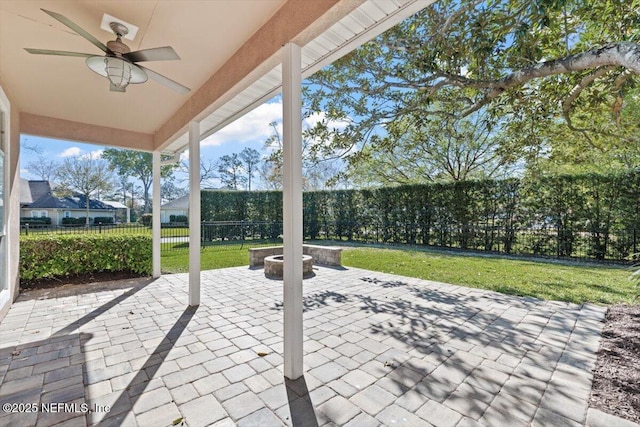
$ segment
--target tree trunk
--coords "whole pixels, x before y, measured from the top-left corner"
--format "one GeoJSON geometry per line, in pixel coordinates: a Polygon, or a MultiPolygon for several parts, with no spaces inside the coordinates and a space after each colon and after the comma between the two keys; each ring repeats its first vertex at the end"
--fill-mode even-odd
{"type": "Polygon", "coordinates": [[[90,204],[89,201],[89,194],[85,194],[85,201],[86,213],[85,226],[88,230],[90,224],[89,217],[90,204]]]}

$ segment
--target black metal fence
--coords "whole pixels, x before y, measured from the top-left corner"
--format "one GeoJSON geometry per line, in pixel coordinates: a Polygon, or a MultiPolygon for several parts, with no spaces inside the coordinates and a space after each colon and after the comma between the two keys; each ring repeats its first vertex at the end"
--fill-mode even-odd
{"type": "MultiPolygon", "coordinates": [[[[266,222],[231,221],[217,221],[215,222],[202,222],[201,227],[201,244],[202,248],[215,247],[222,249],[230,249],[277,244],[282,242],[282,223],[266,222]]],[[[108,224],[61,226],[63,225],[32,224],[24,221],[21,225],[21,234],[27,236],[42,236],[52,234],[91,234],[152,235],[152,231],[150,226],[138,223],[124,224],[108,224]]],[[[187,223],[162,223],[161,228],[161,247],[163,251],[185,249],[189,248],[189,229],[187,223]]]]}
{"type": "Polygon", "coordinates": [[[121,224],[91,224],[88,226],[83,224],[63,225],[56,225],[44,224],[40,222],[29,222],[21,221],[20,228],[21,235],[39,235],[48,233],[61,234],[85,234],[89,233],[94,234],[109,233],[134,234],[151,233],[150,228],[142,224],[137,223],[121,224]]]}
{"type": "Polygon", "coordinates": [[[418,223],[400,223],[366,224],[345,221],[328,223],[305,223],[305,239],[333,240],[362,243],[401,245],[413,245],[514,255],[524,255],[550,258],[605,261],[630,262],[637,258],[640,247],[640,227],[624,230],[607,230],[595,229],[587,230],[549,226],[527,227],[502,227],[477,224],[469,226],[456,226],[446,225],[428,228],[418,223]]]}
{"type": "MultiPolygon", "coordinates": [[[[426,227],[418,223],[372,223],[366,224],[349,221],[329,222],[316,222],[304,221],[304,239],[338,241],[369,244],[412,245],[516,255],[525,255],[551,258],[622,262],[631,261],[640,251],[640,227],[623,230],[614,230],[561,228],[549,225],[534,227],[511,227],[486,225],[426,227]]],[[[282,222],[254,221],[217,221],[201,223],[201,247],[206,248],[231,249],[278,244],[282,242],[282,222]]],[[[141,224],[125,224],[66,227],[62,226],[31,226],[25,223],[21,228],[23,234],[32,236],[47,233],[75,234],[92,233],[151,234],[151,228],[141,224]]],[[[183,223],[162,224],[161,239],[163,250],[177,250],[189,248],[189,227],[183,223]]]]}

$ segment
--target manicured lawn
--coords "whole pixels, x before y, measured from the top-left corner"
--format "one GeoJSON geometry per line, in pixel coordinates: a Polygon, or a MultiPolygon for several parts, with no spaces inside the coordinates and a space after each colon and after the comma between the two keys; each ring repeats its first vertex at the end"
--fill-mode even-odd
{"type": "MultiPolygon", "coordinates": [[[[251,246],[236,244],[226,244],[210,246],[201,250],[201,266],[202,270],[207,270],[230,267],[249,265],[249,255],[248,251],[249,247],[272,246],[279,243],[267,242],[261,243],[252,243],[251,246]]],[[[180,249],[174,249],[166,250],[163,248],[161,255],[162,271],[169,273],[179,273],[188,271],[189,256],[188,253],[188,244],[182,244],[180,249]]]]}
{"type": "MultiPolygon", "coordinates": [[[[630,271],[622,267],[612,266],[562,264],[542,261],[520,260],[429,251],[370,248],[350,248],[343,251],[343,265],[348,266],[453,284],[496,291],[508,294],[577,303],[591,302],[601,304],[612,304],[622,302],[633,303],[637,294],[634,282],[629,279],[630,271]]],[[[201,250],[201,265],[203,270],[248,265],[248,246],[230,245],[218,248],[212,247],[201,250]]],[[[183,250],[162,251],[162,271],[175,273],[188,271],[188,250],[183,250]]]]}
{"type": "MultiPolygon", "coordinates": [[[[161,237],[185,237],[189,236],[189,228],[181,227],[177,227],[173,228],[162,228],[161,231],[161,237]]],[[[149,229],[149,233],[151,233],[151,229],[149,229]]]]}
{"type": "MultiPolygon", "coordinates": [[[[246,246],[240,250],[239,246],[235,248],[226,247],[221,250],[216,250],[212,248],[207,248],[201,251],[201,269],[206,270],[247,265],[249,264],[248,248],[246,246]]],[[[188,272],[188,255],[188,250],[172,250],[162,252],[162,271],[172,273],[188,272]]]]}
{"type": "Polygon", "coordinates": [[[602,304],[611,304],[623,302],[633,303],[637,294],[634,282],[629,279],[630,270],[617,266],[581,265],[570,265],[539,261],[522,260],[411,250],[403,250],[368,248],[358,248],[343,250],[343,264],[349,266],[483,289],[492,290],[508,294],[577,303],[591,302],[602,304]]]}

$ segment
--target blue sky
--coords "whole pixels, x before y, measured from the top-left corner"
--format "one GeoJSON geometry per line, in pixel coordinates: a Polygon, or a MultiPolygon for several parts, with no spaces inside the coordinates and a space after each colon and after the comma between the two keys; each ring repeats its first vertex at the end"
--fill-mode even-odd
{"type": "MultiPolygon", "coordinates": [[[[226,127],[201,142],[201,156],[205,163],[208,159],[215,160],[224,155],[241,152],[246,147],[255,149],[265,157],[269,155],[269,150],[265,148],[265,141],[274,133],[270,123],[277,122],[278,131],[282,136],[282,101],[281,96],[276,96],[226,127]]],[[[22,146],[20,164],[22,177],[26,179],[40,179],[29,171],[29,164],[36,161],[40,156],[48,160],[61,161],[68,157],[81,156],[90,156],[97,159],[106,147],[76,142],[44,138],[27,135],[21,135],[21,142],[22,146]],[[38,151],[31,150],[26,147],[35,147],[38,151]]],[[[317,121],[325,117],[320,113],[303,119],[303,127],[310,127],[317,121]]],[[[184,186],[187,177],[177,171],[178,184],[184,186]]],[[[331,127],[344,128],[347,122],[330,122],[331,127]]],[[[253,188],[260,189],[259,177],[256,175],[254,179],[258,186],[253,188]]],[[[181,155],[183,160],[188,160],[188,150],[181,155]]],[[[209,185],[216,185],[215,181],[209,185]]]]}
{"type": "MultiPolygon", "coordinates": [[[[201,158],[214,160],[224,155],[234,153],[238,153],[246,147],[257,149],[264,157],[269,153],[264,148],[265,140],[272,134],[273,130],[268,124],[275,121],[279,123],[279,131],[281,131],[282,106],[281,99],[279,96],[260,106],[201,142],[201,158]]],[[[21,142],[22,146],[20,164],[22,177],[28,179],[38,179],[29,170],[29,164],[37,160],[40,155],[49,160],[63,161],[66,157],[81,156],[87,156],[98,157],[106,147],[72,141],[59,140],[28,135],[21,135],[21,142]],[[38,153],[25,147],[38,147],[38,153]]],[[[185,153],[182,158],[188,158],[185,153]]]]}

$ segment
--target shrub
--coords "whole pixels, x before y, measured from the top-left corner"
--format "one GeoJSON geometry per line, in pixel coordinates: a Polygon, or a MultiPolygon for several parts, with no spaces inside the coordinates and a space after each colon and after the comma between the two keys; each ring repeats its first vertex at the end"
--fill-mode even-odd
{"type": "Polygon", "coordinates": [[[114,218],[112,217],[95,217],[93,220],[93,221],[95,225],[102,224],[102,225],[113,224],[114,222],[114,218]]]}
{"type": "Polygon", "coordinates": [[[62,225],[67,226],[81,226],[86,224],[86,219],[85,217],[77,218],[72,217],[68,217],[66,218],[62,218],[62,225]]]}
{"type": "Polygon", "coordinates": [[[50,217],[21,217],[20,220],[20,225],[23,226],[27,224],[31,226],[36,225],[51,225],[52,222],[50,217]]]}
{"type": "Polygon", "coordinates": [[[176,222],[175,217],[176,219],[176,215],[170,215],[170,222],[176,222]]]}
{"type": "Polygon", "coordinates": [[[152,214],[147,213],[142,215],[139,220],[142,224],[147,226],[151,226],[152,222],[152,214]]]}
{"type": "Polygon", "coordinates": [[[173,221],[172,219],[172,222],[184,222],[184,223],[188,222],[188,217],[185,215],[177,215],[173,216],[175,217],[173,221]]]}
{"type": "Polygon", "coordinates": [[[20,277],[22,281],[28,282],[46,278],[61,278],[103,272],[124,272],[142,275],[150,275],[152,270],[152,245],[150,236],[97,234],[74,234],[66,235],[21,236],[20,247],[20,277]]]}

